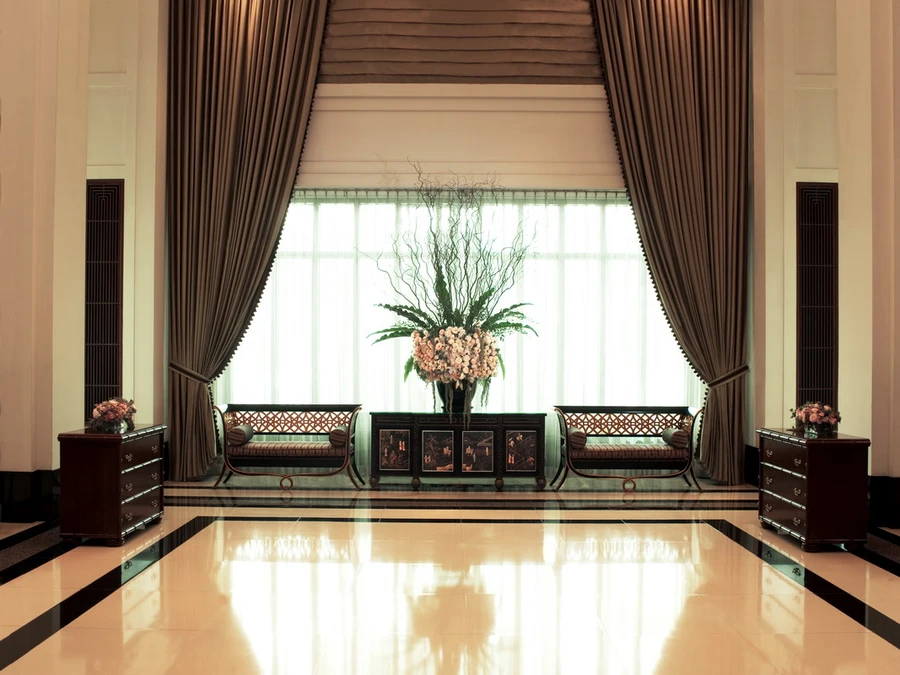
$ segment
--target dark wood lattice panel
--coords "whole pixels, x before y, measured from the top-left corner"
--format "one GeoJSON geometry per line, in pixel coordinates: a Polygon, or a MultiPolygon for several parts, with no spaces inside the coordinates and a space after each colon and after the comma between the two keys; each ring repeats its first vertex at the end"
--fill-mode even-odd
{"type": "Polygon", "coordinates": [[[122,321],[124,210],[124,180],[87,180],[86,207],[85,280],[85,419],[89,419],[95,404],[109,398],[122,395],[122,321]]]}
{"type": "Polygon", "coordinates": [[[661,436],[666,429],[682,429],[690,433],[693,416],[676,413],[565,413],[567,426],[580,429],[589,435],[635,437],[650,436],[661,436]]]}
{"type": "Polygon", "coordinates": [[[253,429],[255,434],[326,434],[338,426],[345,426],[349,424],[352,416],[352,410],[344,411],[316,411],[262,410],[246,411],[225,411],[224,416],[226,429],[231,429],[240,425],[248,425],[253,429]]]}
{"type": "Polygon", "coordinates": [[[838,185],[833,183],[797,183],[797,405],[810,401],[817,401],[837,407],[838,339],[838,185]]]}
{"type": "Polygon", "coordinates": [[[602,82],[598,48],[593,22],[591,0],[330,0],[318,78],[321,83],[380,82],[545,83],[593,84],[602,82]]]}

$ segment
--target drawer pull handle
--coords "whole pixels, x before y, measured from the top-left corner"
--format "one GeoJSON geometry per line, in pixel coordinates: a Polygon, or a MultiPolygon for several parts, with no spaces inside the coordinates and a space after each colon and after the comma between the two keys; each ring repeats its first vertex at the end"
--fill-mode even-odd
{"type": "Polygon", "coordinates": [[[125,461],[127,462],[131,462],[133,458],[133,454],[129,453],[125,455],[125,461]]]}
{"type": "Polygon", "coordinates": [[[128,483],[125,485],[125,489],[127,492],[131,492],[133,489],[133,485],[132,483],[128,483]]]}
{"type": "Polygon", "coordinates": [[[159,474],[155,472],[153,474],[152,472],[150,478],[154,481],[158,480],[159,476],[159,474]]]}
{"type": "Polygon", "coordinates": [[[770,512],[773,510],[773,506],[770,504],[766,504],[764,508],[765,508],[765,511],[770,512]]]}
{"type": "Polygon", "coordinates": [[[154,509],[155,508],[158,506],[159,501],[155,499],[151,501],[151,505],[154,509]]]}
{"type": "Polygon", "coordinates": [[[766,477],[765,478],[765,482],[767,485],[771,485],[773,481],[773,478],[768,476],[766,477]]]}
{"type": "Polygon", "coordinates": [[[798,467],[801,466],[802,462],[801,458],[794,458],[794,465],[798,467]]]}
{"type": "Polygon", "coordinates": [[[133,514],[129,512],[124,517],[126,521],[130,522],[133,518],[133,514]]]}
{"type": "Polygon", "coordinates": [[[801,522],[801,519],[797,517],[793,517],[793,522],[795,526],[799,526],[801,522]]]}
{"type": "Polygon", "coordinates": [[[803,491],[799,488],[796,487],[792,489],[795,496],[800,496],[802,492],[803,491]]]}
{"type": "Polygon", "coordinates": [[[773,455],[773,450],[771,449],[766,449],[765,453],[767,457],[772,457],[773,455]]]}
{"type": "Polygon", "coordinates": [[[159,450],[159,446],[157,445],[153,445],[151,449],[151,452],[154,454],[158,454],[159,450]]]}
{"type": "Polygon", "coordinates": [[[792,569],[792,573],[797,576],[801,576],[801,569],[796,567],[792,569]]]}
{"type": "Polygon", "coordinates": [[[767,559],[771,559],[773,555],[771,551],[770,550],[766,550],[764,553],[764,555],[767,559]]]}

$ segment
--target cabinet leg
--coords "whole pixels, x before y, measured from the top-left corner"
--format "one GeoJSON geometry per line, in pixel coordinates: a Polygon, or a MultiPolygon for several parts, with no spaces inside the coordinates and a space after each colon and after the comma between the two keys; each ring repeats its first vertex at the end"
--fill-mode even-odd
{"type": "Polygon", "coordinates": [[[375,475],[370,475],[369,480],[369,484],[372,489],[377,489],[379,481],[379,476],[375,475]]]}
{"type": "Polygon", "coordinates": [[[536,483],[539,490],[544,490],[546,486],[546,479],[544,476],[540,476],[536,478],[536,483]]]}
{"type": "Polygon", "coordinates": [[[763,529],[770,530],[774,531],[776,528],[772,525],[764,520],[760,519],[760,525],[763,529]]]}
{"type": "Polygon", "coordinates": [[[120,537],[121,538],[112,538],[104,540],[104,544],[109,547],[118,547],[124,545],[124,538],[120,537]]]}
{"type": "Polygon", "coordinates": [[[496,478],[495,479],[495,489],[500,492],[503,488],[504,484],[504,479],[500,477],[496,478]]]}
{"type": "Polygon", "coordinates": [[[843,545],[845,549],[849,552],[857,552],[862,550],[865,548],[865,544],[860,542],[850,542],[843,545]]]}
{"type": "Polygon", "coordinates": [[[160,523],[162,519],[162,514],[159,515],[148,522],[147,525],[155,525],[160,523]]]}
{"type": "Polygon", "coordinates": [[[819,552],[823,550],[822,545],[805,542],[801,544],[801,549],[805,552],[819,552]]]}
{"type": "Polygon", "coordinates": [[[411,483],[414,490],[418,490],[420,486],[421,482],[420,478],[418,477],[413,477],[411,483]]]}

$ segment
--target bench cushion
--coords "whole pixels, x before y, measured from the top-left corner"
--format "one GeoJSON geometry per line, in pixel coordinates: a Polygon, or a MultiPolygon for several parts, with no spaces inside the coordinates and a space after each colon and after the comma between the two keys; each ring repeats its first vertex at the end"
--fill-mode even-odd
{"type": "Polygon", "coordinates": [[[254,432],[251,426],[246,424],[242,424],[234,427],[227,431],[227,440],[230,445],[235,446],[243,445],[252,439],[254,432]]]}
{"type": "Polygon", "coordinates": [[[233,459],[240,458],[282,458],[305,457],[343,457],[345,453],[344,448],[340,447],[336,448],[329,442],[320,442],[306,441],[302,442],[282,441],[252,441],[232,449],[229,456],[233,459]]]}
{"type": "Polygon", "coordinates": [[[574,459],[619,460],[658,460],[689,461],[689,450],[685,448],[678,448],[662,443],[616,444],[605,444],[588,442],[581,449],[570,448],[570,456],[574,459]]]}
{"type": "Polygon", "coordinates": [[[337,426],[330,431],[329,436],[329,440],[332,445],[336,447],[341,448],[345,445],[347,437],[347,426],[337,426]]]}
{"type": "Polygon", "coordinates": [[[689,446],[690,442],[690,434],[686,431],[682,429],[667,429],[663,432],[662,437],[663,442],[666,444],[676,448],[685,448],[689,446]]]}

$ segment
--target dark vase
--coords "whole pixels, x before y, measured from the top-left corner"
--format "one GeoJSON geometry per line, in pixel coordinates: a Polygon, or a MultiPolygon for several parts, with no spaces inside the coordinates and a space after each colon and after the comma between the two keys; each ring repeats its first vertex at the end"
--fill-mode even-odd
{"type": "Polygon", "coordinates": [[[462,388],[458,388],[452,385],[450,401],[448,409],[447,392],[448,385],[438,382],[435,384],[442,406],[442,411],[447,413],[456,414],[463,414],[466,412],[465,407],[467,392],[471,389],[470,406],[477,387],[477,382],[465,384],[462,388]]]}
{"type": "Polygon", "coordinates": [[[112,421],[108,422],[101,422],[89,428],[96,433],[103,433],[107,434],[114,433],[121,433],[127,430],[126,422],[122,421],[112,421]]]}

